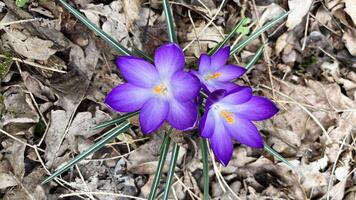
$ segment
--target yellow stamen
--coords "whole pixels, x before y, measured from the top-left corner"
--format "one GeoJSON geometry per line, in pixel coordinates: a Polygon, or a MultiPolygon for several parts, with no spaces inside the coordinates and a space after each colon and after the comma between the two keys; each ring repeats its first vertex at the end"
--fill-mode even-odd
{"type": "Polygon", "coordinates": [[[234,123],[235,121],[234,117],[232,112],[229,112],[225,110],[222,110],[220,113],[221,116],[229,123],[234,123]]]}
{"type": "Polygon", "coordinates": [[[166,92],[167,88],[163,85],[158,85],[153,88],[153,92],[159,94],[163,94],[163,96],[166,92]]]}
{"type": "Polygon", "coordinates": [[[209,74],[206,78],[206,80],[213,80],[218,78],[223,74],[220,72],[214,72],[213,74],[209,74]]]}

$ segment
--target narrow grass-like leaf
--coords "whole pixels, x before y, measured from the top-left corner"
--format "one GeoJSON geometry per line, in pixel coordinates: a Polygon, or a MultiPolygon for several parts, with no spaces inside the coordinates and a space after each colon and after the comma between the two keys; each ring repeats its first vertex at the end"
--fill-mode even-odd
{"type": "Polygon", "coordinates": [[[254,67],[254,65],[258,60],[262,54],[264,47],[265,46],[261,46],[256,52],[252,59],[251,59],[245,67],[248,73],[252,68],[253,65],[254,67]]]}
{"type": "Polygon", "coordinates": [[[160,152],[160,156],[157,167],[155,175],[148,199],[149,200],[154,200],[156,195],[157,188],[159,184],[160,179],[162,174],[164,165],[168,151],[171,139],[169,135],[170,135],[173,129],[174,128],[170,128],[169,132],[165,134],[164,140],[161,146],[160,152]]]}
{"type": "Polygon", "coordinates": [[[79,162],[85,158],[99,149],[107,143],[115,138],[126,130],[131,126],[129,122],[126,121],[115,128],[108,133],[105,137],[101,139],[96,143],[87,149],[87,150],[80,154],[56,171],[42,182],[41,184],[44,184],[50,181],[54,178],[58,176],[79,162]]]}
{"type": "Polygon", "coordinates": [[[125,55],[132,55],[132,52],[123,46],[115,40],[109,35],[102,30],[94,24],[87,18],[78,11],[64,0],[59,0],[60,3],[71,13],[86,26],[93,31],[99,36],[107,42],[119,52],[120,54],[125,55]]]}
{"type": "Polygon", "coordinates": [[[208,55],[212,55],[221,48],[233,37],[237,34],[242,26],[244,26],[249,23],[250,19],[245,17],[240,21],[240,22],[236,24],[232,31],[225,37],[223,41],[222,41],[218,44],[212,49],[208,52],[208,55]]]}
{"type": "Polygon", "coordinates": [[[200,138],[200,144],[202,153],[203,165],[203,180],[204,184],[203,189],[204,189],[203,200],[208,200],[209,198],[209,172],[208,157],[208,153],[207,140],[203,138],[200,138]]]}
{"type": "Polygon", "coordinates": [[[178,42],[176,33],[174,25],[174,21],[172,11],[168,0],[163,0],[163,5],[165,17],[166,19],[167,31],[170,43],[171,42],[177,43],[178,42]]]}
{"type": "Polygon", "coordinates": [[[283,19],[289,15],[290,11],[289,11],[284,14],[280,16],[272,21],[266,24],[262,27],[254,32],[246,38],[234,46],[233,46],[230,54],[232,55],[233,54],[237,52],[247,45],[252,41],[259,36],[264,32],[269,29],[273,26],[275,25],[283,19]]]}
{"type": "Polygon", "coordinates": [[[141,57],[151,62],[152,63],[154,62],[153,58],[148,55],[139,49],[135,47],[133,47],[133,54],[137,56],[141,57]]]}
{"type": "Polygon", "coordinates": [[[134,111],[136,112],[127,113],[123,115],[116,119],[106,121],[100,124],[99,124],[92,128],[94,130],[95,130],[108,127],[113,125],[115,124],[119,124],[132,117],[140,113],[138,112],[140,111],[134,111]]]}
{"type": "Polygon", "coordinates": [[[271,147],[269,145],[265,144],[264,145],[264,149],[279,160],[286,164],[288,166],[293,170],[294,170],[294,166],[287,160],[281,155],[271,147]]]}
{"type": "Polygon", "coordinates": [[[171,188],[171,186],[175,170],[180,147],[177,143],[174,143],[174,145],[171,158],[169,169],[166,180],[166,184],[164,192],[163,200],[168,200],[169,195],[171,188]]]}

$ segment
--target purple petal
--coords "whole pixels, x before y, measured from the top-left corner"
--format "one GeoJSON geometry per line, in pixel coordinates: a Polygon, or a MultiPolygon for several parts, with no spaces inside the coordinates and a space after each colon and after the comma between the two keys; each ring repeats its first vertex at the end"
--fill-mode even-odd
{"type": "Polygon", "coordinates": [[[158,78],[158,73],[156,69],[153,65],[146,61],[140,58],[138,58],[131,56],[120,56],[116,61],[116,63],[118,67],[122,74],[128,82],[134,85],[142,87],[151,87],[154,85],[158,78]]]}
{"type": "Polygon", "coordinates": [[[246,69],[239,66],[233,65],[226,65],[215,71],[222,74],[217,78],[218,81],[225,82],[230,81],[239,77],[245,73],[246,71],[246,69]]]}
{"type": "Polygon", "coordinates": [[[173,76],[171,80],[171,85],[174,97],[178,100],[181,101],[186,101],[191,100],[197,96],[199,92],[200,88],[200,83],[199,79],[192,75],[186,72],[180,71],[181,72],[176,72],[173,76]]]}
{"type": "Polygon", "coordinates": [[[168,114],[169,110],[169,106],[168,102],[159,98],[152,98],[146,102],[143,106],[140,112],[140,117],[139,117],[141,129],[144,134],[147,134],[152,132],[158,129],[164,122],[168,114]]]}
{"type": "Polygon", "coordinates": [[[212,70],[211,67],[211,61],[210,57],[206,54],[201,54],[198,62],[199,69],[199,73],[202,74],[206,73],[207,72],[212,70]]]}
{"type": "Polygon", "coordinates": [[[111,90],[107,96],[106,97],[104,102],[111,108],[119,112],[132,112],[140,109],[143,105],[150,97],[150,93],[147,88],[143,88],[135,86],[129,83],[125,83],[125,84],[120,85],[111,90]]]}
{"type": "Polygon", "coordinates": [[[211,137],[214,132],[215,125],[214,114],[212,111],[209,110],[205,112],[200,121],[199,128],[200,136],[206,138],[207,138],[211,137]]]}
{"type": "Polygon", "coordinates": [[[173,43],[169,44],[163,45],[156,50],[154,58],[154,62],[157,69],[162,78],[165,77],[169,78],[176,72],[180,70],[183,70],[185,62],[185,58],[182,49],[176,44],[173,43]]]}
{"type": "Polygon", "coordinates": [[[230,82],[211,81],[207,83],[206,84],[206,85],[209,91],[213,91],[223,89],[229,92],[241,86],[238,85],[230,82]]]}
{"type": "Polygon", "coordinates": [[[233,146],[232,141],[230,136],[226,131],[222,123],[218,123],[220,124],[216,124],[214,133],[210,139],[211,147],[217,160],[225,166],[227,166],[232,157],[233,150],[233,146]]]}
{"type": "Polygon", "coordinates": [[[264,120],[270,118],[278,112],[278,109],[273,102],[266,98],[257,96],[253,96],[250,100],[242,104],[236,105],[233,106],[233,112],[238,113],[240,117],[241,116],[250,120],[255,121],[264,120]]]}
{"type": "Polygon", "coordinates": [[[240,86],[239,87],[230,92],[231,93],[227,95],[223,98],[222,98],[220,102],[227,104],[233,104],[231,105],[241,104],[246,102],[251,99],[252,95],[252,90],[250,87],[240,86]]]}
{"type": "Polygon", "coordinates": [[[230,46],[225,46],[227,47],[222,48],[215,53],[215,54],[211,56],[211,64],[212,68],[217,69],[225,65],[227,62],[230,55],[230,46]]]}
{"type": "Polygon", "coordinates": [[[169,103],[169,113],[167,119],[167,120],[172,126],[173,127],[179,130],[187,130],[195,126],[196,120],[197,122],[197,109],[196,105],[192,102],[191,101],[185,102],[180,102],[176,100],[172,99],[169,103]]]}
{"type": "Polygon", "coordinates": [[[226,92],[226,90],[215,90],[215,91],[211,93],[208,97],[207,101],[206,102],[206,110],[208,110],[212,104],[213,104],[219,101],[225,96],[226,92]]]}
{"type": "Polygon", "coordinates": [[[230,136],[237,140],[242,144],[255,148],[263,148],[263,140],[258,130],[254,124],[250,121],[241,117],[234,115],[234,119],[235,118],[233,123],[231,123],[224,121],[225,127],[228,132],[230,136]]]}

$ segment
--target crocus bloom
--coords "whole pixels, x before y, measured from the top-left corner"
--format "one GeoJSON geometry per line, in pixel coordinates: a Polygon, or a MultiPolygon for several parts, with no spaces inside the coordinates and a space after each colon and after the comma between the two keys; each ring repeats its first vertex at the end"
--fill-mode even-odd
{"type": "Polygon", "coordinates": [[[271,101],[266,98],[252,95],[252,89],[249,87],[245,87],[239,86],[239,87],[229,92],[222,90],[218,90],[210,94],[206,102],[206,111],[201,120],[199,127],[201,136],[205,138],[209,138],[211,146],[216,158],[224,165],[226,166],[231,159],[233,150],[232,138],[243,144],[256,148],[263,148],[263,140],[258,130],[252,121],[256,121],[268,119],[278,112],[278,108],[271,101]]]}
{"type": "Polygon", "coordinates": [[[192,71],[193,74],[197,76],[200,80],[205,91],[208,92],[212,92],[219,89],[223,89],[229,91],[239,86],[231,82],[234,79],[238,78],[247,71],[242,67],[230,64],[226,64],[230,55],[230,47],[228,46],[218,50],[216,53],[209,57],[207,54],[201,54],[198,64],[200,69],[197,71],[192,71]]]}
{"type": "Polygon", "coordinates": [[[154,56],[154,65],[140,58],[129,56],[118,57],[116,64],[127,82],[114,88],[106,97],[105,102],[111,109],[121,112],[131,112],[140,110],[140,114],[139,119],[142,132],[146,134],[157,130],[166,120],[175,128],[181,130],[186,130],[192,128],[195,124],[197,120],[197,111],[196,106],[193,100],[198,95],[200,88],[200,84],[198,79],[192,75],[184,71],[185,59],[183,52],[179,46],[175,44],[166,44],[157,49],[154,56]]]}

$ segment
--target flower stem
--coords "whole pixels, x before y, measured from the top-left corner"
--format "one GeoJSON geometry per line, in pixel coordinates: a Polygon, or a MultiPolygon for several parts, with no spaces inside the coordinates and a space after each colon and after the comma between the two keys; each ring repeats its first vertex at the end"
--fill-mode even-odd
{"type": "Polygon", "coordinates": [[[208,153],[207,140],[203,138],[200,138],[200,142],[202,154],[203,162],[203,175],[204,187],[204,191],[203,200],[208,200],[209,198],[209,172],[208,157],[208,153]]]}
{"type": "Polygon", "coordinates": [[[157,188],[159,184],[160,179],[162,174],[164,165],[168,151],[171,139],[170,136],[169,136],[173,129],[174,128],[170,128],[170,130],[165,134],[163,142],[161,146],[160,152],[160,156],[156,172],[150,192],[148,199],[149,200],[154,200],[156,195],[157,188]]]}
{"type": "Polygon", "coordinates": [[[169,171],[167,175],[166,184],[166,186],[164,192],[163,200],[167,200],[169,196],[170,191],[173,178],[175,170],[177,160],[179,152],[180,146],[176,143],[174,143],[170,165],[169,171]]]}

